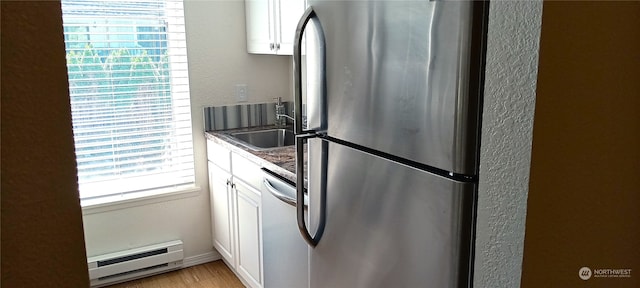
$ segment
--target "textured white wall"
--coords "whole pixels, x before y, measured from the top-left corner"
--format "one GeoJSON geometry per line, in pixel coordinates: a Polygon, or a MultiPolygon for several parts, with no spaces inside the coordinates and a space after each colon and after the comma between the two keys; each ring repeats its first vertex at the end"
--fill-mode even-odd
{"type": "Polygon", "coordinates": [[[245,27],[244,0],[207,1],[197,0],[185,0],[185,11],[186,17],[191,96],[193,106],[217,106],[233,104],[237,103],[234,93],[235,84],[248,84],[249,102],[256,103],[273,102],[273,97],[282,97],[285,101],[292,100],[292,81],[290,76],[291,56],[258,55],[247,53],[245,27]]]}
{"type": "Polygon", "coordinates": [[[272,98],[280,96],[286,101],[291,100],[291,56],[251,55],[246,52],[244,5],[243,0],[212,1],[194,0],[184,1],[189,66],[196,180],[200,190],[184,198],[172,198],[143,205],[89,214],[85,212],[84,218],[85,236],[88,256],[92,256],[181,238],[184,243],[185,257],[220,257],[212,248],[206,157],[206,144],[203,132],[203,107],[237,103],[233,94],[235,84],[247,84],[249,88],[249,102],[254,103],[273,102],[272,98]]]}
{"type": "Polygon", "coordinates": [[[485,93],[481,146],[479,190],[474,280],[474,287],[519,287],[521,275],[528,186],[539,48],[539,43],[542,9],[542,1],[495,1],[490,4],[487,51],[485,93]]]}

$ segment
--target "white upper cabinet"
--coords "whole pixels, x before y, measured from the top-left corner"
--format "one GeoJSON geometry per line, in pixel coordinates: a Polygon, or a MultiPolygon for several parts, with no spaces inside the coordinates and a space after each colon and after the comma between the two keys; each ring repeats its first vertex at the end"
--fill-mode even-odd
{"type": "Polygon", "coordinates": [[[247,41],[247,49],[249,53],[260,54],[289,55],[293,55],[293,47],[295,31],[298,21],[304,12],[305,4],[305,0],[245,0],[246,25],[247,41]]]}

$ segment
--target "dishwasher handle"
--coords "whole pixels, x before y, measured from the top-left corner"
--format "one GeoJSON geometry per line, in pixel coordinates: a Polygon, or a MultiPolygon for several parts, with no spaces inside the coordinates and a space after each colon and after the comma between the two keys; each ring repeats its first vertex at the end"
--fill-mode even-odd
{"type": "Polygon", "coordinates": [[[275,197],[285,203],[294,207],[296,207],[296,198],[292,197],[289,196],[274,187],[273,186],[266,177],[263,181],[265,186],[270,193],[275,197]]]}

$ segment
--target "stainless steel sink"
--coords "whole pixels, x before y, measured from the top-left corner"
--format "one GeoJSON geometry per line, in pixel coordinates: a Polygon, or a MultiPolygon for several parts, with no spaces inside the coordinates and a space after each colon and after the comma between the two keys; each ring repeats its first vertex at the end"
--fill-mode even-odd
{"type": "Polygon", "coordinates": [[[238,143],[255,150],[264,150],[266,149],[282,147],[294,145],[295,141],[295,136],[293,131],[285,129],[271,129],[269,130],[265,130],[246,132],[237,132],[228,134],[230,137],[236,139],[238,143]]]}

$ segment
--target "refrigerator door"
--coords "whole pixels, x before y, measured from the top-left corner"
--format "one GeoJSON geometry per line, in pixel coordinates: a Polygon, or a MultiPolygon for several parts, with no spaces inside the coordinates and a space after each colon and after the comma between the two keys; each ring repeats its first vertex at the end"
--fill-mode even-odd
{"type": "MultiPolygon", "coordinates": [[[[468,1],[356,1],[308,0],[316,14],[324,35],[323,60],[307,62],[304,74],[311,80],[307,87],[308,115],[312,130],[324,125],[329,136],[455,173],[470,175],[476,175],[476,147],[478,129],[479,75],[477,67],[481,63],[477,47],[477,33],[472,33],[472,23],[479,4],[468,1]],[[318,107],[313,107],[314,98],[326,97],[326,115],[320,115],[318,107]],[[314,74],[323,73],[327,73],[320,78],[314,74]],[[318,84],[318,78],[327,83],[318,84]],[[327,117],[321,120],[316,117],[327,117]]],[[[308,50],[306,58],[317,59],[313,52],[308,50]]]]}
{"type": "Polygon", "coordinates": [[[310,248],[310,288],[344,287],[467,287],[470,275],[470,261],[473,225],[474,198],[476,193],[476,184],[457,182],[409,167],[338,144],[318,139],[311,139],[309,145],[310,177],[316,177],[318,163],[312,163],[327,153],[326,193],[325,198],[313,185],[309,191],[311,230],[316,229],[319,202],[326,201],[324,233],[315,248],[310,248]],[[323,151],[321,142],[327,144],[329,148],[323,151]]]}

